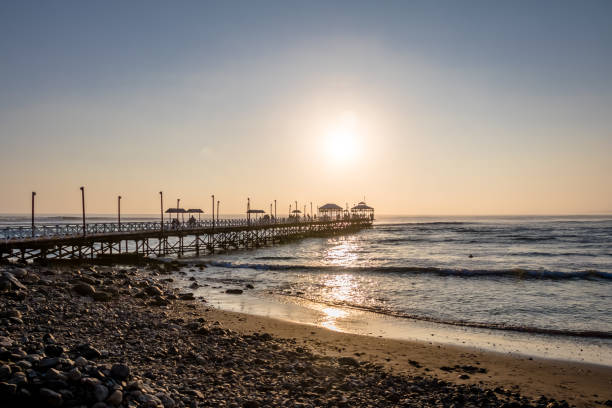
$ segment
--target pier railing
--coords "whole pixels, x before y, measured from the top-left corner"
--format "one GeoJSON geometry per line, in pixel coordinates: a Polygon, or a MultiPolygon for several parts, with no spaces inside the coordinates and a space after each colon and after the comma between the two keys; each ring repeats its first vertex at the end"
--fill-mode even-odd
{"type": "MultiPolygon", "coordinates": [[[[274,224],[283,225],[294,225],[302,223],[322,221],[331,221],[336,220],[325,218],[292,217],[272,219],[267,218],[255,219],[227,219],[190,221],[186,222],[166,221],[162,224],[158,221],[136,222],[123,222],[85,223],[85,235],[83,229],[83,224],[62,224],[48,225],[48,224],[32,226],[8,226],[0,228],[0,242],[8,242],[16,240],[23,240],[47,238],[61,238],[115,234],[123,234],[159,231],[175,231],[214,228],[243,227],[274,224]]],[[[366,218],[352,216],[351,220],[366,218]]]]}

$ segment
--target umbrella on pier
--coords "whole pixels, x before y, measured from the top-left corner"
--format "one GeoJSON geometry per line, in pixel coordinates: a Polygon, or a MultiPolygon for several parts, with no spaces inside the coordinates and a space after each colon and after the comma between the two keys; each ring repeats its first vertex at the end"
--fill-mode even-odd
{"type": "MultiPolygon", "coordinates": [[[[187,212],[185,209],[181,208],[168,208],[165,212],[165,213],[172,214],[177,214],[177,222],[178,220],[178,214],[183,214],[187,212]]],[[[184,222],[184,219],[183,220],[184,222]]]]}
{"type": "Polygon", "coordinates": [[[173,214],[182,213],[186,213],[187,211],[185,209],[181,208],[169,208],[164,212],[166,213],[173,214]]]}
{"type": "Polygon", "coordinates": [[[204,213],[205,212],[201,209],[188,209],[186,212],[186,213],[191,213],[189,214],[196,213],[198,214],[198,220],[200,220],[200,217],[202,213],[204,213]]]}
{"type": "Polygon", "coordinates": [[[264,214],[265,212],[264,210],[258,209],[249,209],[248,211],[247,209],[247,214],[256,214],[256,216],[257,218],[257,214],[264,214]]]}

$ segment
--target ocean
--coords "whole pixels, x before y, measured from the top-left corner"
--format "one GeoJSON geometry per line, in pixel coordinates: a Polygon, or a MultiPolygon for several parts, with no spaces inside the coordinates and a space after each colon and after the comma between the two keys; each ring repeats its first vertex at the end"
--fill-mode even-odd
{"type": "MultiPolygon", "coordinates": [[[[208,266],[203,270],[185,267],[176,284],[187,288],[194,278],[200,287],[194,291],[213,305],[223,309],[259,314],[363,334],[422,340],[431,340],[470,345],[504,351],[574,359],[612,365],[612,216],[454,217],[425,217],[379,216],[371,228],[349,235],[327,238],[312,238],[279,246],[237,251],[196,258],[208,266]],[[246,290],[241,296],[225,294],[230,287],[246,290]]],[[[6,216],[0,224],[16,224],[19,220],[6,216]]],[[[100,215],[98,222],[113,220],[100,215]]]]}
{"type": "Polygon", "coordinates": [[[484,347],[493,345],[496,350],[570,358],[612,365],[612,216],[462,217],[391,217],[379,216],[372,228],[354,234],[330,238],[313,238],[285,245],[203,257],[208,266],[204,271],[190,272],[182,280],[187,287],[188,277],[195,276],[200,284],[207,285],[195,291],[221,308],[307,322],[313,318],[296,309],[294,305],[322,312],[317,322],[334,329],[403,338],[430,339],[432,334],[449,342],[484,347]],[[223,293],[226,288],[244,288],[247,284],[255,287],[239,299],[223,293]],[[522,349],[515,344],[526,344],[522,349]]]}

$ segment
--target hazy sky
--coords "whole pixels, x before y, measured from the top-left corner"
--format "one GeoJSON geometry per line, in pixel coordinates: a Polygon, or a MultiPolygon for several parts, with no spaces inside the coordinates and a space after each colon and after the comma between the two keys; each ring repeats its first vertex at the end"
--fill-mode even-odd
{"type": "Polygon", "coordinates": [[[36,190],[39,213],[77,213],[80,209],[80,185],[86,185],[88,212],[107,213],[115,212],[116,196],[121,193],[124,213],[152,213],[159,210],[159,191],[163,189],[167,203],[210,209],[210,194],[217,194],[223,212],[243,212],[249,195],[255,208],[268,209],[271,201],[277,198],[280,212],[286,212],[289,202],[352,204],[365,197],[382,214],[486,214],[599,213],[612,211],[612,1],[400,1],[396,2],[270,1],[177,2],[131,1],[4,1],[0,4],[0,212],[21,213],[29,212],[30,192],[36,190]]]}

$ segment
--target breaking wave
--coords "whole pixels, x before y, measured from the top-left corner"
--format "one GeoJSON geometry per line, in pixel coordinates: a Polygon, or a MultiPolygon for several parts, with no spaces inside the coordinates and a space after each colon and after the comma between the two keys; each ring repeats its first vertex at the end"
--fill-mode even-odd
{"type": "Polygon", "coordinates": [[[353,267],[332,266],[324,265],[320,266],[312,265],[241,263],[211,261],[209,266],[237,269],[245,269],[279,271],[302,271],[328,273],[381,273],[404,274],[433,274],[441,276],[455,276],[465,278],[483,278],[494,277],[524,279],[549,279],[553,280],[574,279],[583,279],[592,280],[597,279],[612,280],[612,273],[594,270],[589,270],[568,272],[552,271],[539,269],[535,270],[522,269],[488,270],[450,269],[443,268],[410,266],[405,267],[397,266],[353,267]]]}

